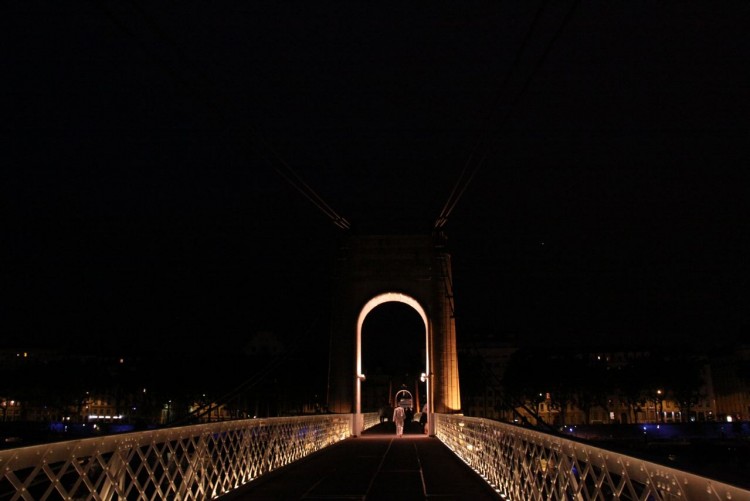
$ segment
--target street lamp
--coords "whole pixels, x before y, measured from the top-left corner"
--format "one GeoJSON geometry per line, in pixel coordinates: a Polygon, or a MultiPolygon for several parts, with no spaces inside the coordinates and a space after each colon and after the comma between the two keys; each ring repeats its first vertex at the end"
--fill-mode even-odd
{"type": "Polygon", "coordinates": [[[657,401],[658,413],[657,422],[661,423],[662,421],[663,423],[663,402],[662,393],[663,393],[661,389],[657,389],[658,403],[657,401]]]}
{"type": "Polygon", "coordinates": [[[431,385],[431,381],[434,375],[435,374],[429,373],[425,373],[423,372],[420,377],[421,381],[426,383],[427,400],[428,410],[428,416],[427,420],[428,430],[428,436],[435,436],[434,418],[433,397],[433,393],[431,385]]]}

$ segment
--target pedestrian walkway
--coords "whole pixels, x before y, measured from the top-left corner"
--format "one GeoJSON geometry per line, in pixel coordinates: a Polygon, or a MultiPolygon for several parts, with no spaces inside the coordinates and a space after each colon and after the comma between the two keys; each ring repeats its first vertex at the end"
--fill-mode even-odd
{"type": "Polygon", "coordinates": [[[231,500],[365,500],[369,501],[384,500],[392,501],[403,500],[496,500],[500,498],[490,486],[437,439],[418,432],[416,423],[399,438],[395,437],[395,425],[387,423],[376,426],[359,437],[347,439],[299,461],[261,477],[223,498],[231,500]]]}

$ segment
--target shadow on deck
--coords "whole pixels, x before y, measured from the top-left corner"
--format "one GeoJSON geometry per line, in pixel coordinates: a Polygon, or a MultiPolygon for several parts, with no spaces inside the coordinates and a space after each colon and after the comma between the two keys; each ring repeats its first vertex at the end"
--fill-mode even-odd
{"type": "Polygon", "coordinates": [[[496,500],[500,498],[490,486],[437,439],[422,434],[416,422],[401,438],[395,437],[395,427],[388,422],[372,428],[356,438],[347,439],[294,463],[263,476],[223,498],[229,500],[288,500],[297,499],[314,500],[318,499],[361,500],[425,500],[429,499],[452,500],[496,500]]]}

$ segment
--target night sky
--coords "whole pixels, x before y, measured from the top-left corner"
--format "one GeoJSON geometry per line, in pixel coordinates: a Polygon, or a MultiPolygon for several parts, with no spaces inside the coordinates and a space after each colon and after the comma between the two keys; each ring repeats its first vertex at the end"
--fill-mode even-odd
{"type": "Polygon", "coordinates": [[[0,12],[0,184],[2,232],[1,348],[52,347],[80,350],[234,350],[260,331],[273,331],[290,344],[303,336],[326,339],[331,299],[329,293],[336,246],[346,234],[278,173],[295,172],[338,214],[351,223],[350,234],[429,233],[463,171],[474,174],[444,227],[453,261],[458,340],[487,335],[569,345],[617,342],[621,344],[730,343],[748,338],[748,189],[750,178],[750,2],[731,2],[384,2],[184,1],[50,2],[26,0],[4,3],[0,12]]]}

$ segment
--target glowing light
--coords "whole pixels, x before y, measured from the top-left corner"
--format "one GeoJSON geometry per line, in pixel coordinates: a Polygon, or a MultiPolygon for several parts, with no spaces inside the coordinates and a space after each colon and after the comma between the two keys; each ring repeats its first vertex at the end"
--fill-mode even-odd
{"type": "MultiPolygon", "coordinates": [[[[430,374],[430,359],[429,355],[431,348],[429,340],[429,324],[426,312],[419,302],[407,295],[395,292],[388,292],[376,296],[369,300],[360,311],[357,321],[356,354],[356,375],[362,374],[362,328],[366,317],[373,309],[382,304],[392,302],[398,302],[403,303],[413,308],[420,316],[424,325],[425,353],[425,362],[426,374],[430,374]]],[[[356,380],[355,397],[356,414],[361,415],[361,379],[357,376],[356,380]]],[[[431,403],[432,389],[428,381],[427,392],[428,403],[431,403]]],[[[359,431],[352,431],[355,436],[359,431]]]]}
{"type": "MultiPolygon", "coordinates": [[[[359,314],[357,324],[357,373],[361,373],[362,369],[361,364],[361,332],[364,321],[367,316],[373,309],[382,304],[390,302],[398,302],[406,304],[412,307],[421,316],[425,329],[425,337],[426,343],[429,343],[428,335],[428,322],[426,313],[424,309],[416,300],[409,296],[404,294],[391,292],[378,295],[366,303],[359,314]]],[[[427,357],[427,373],[429,373],[429,357],[427,357]]],[[[429,353],[429,344],[426,350],[429,353]]]]}

